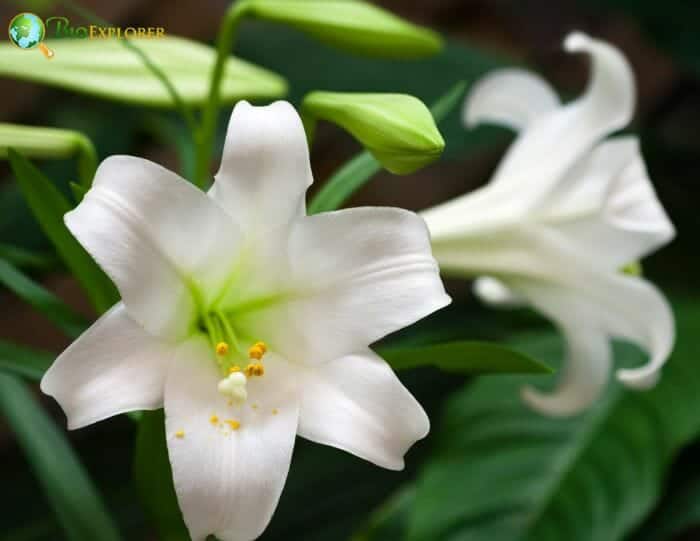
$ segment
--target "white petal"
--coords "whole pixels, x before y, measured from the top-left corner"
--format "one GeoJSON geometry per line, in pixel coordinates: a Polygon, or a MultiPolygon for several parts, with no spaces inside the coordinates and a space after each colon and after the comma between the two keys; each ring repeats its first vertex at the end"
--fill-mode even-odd
{"type": "Polygon", "coordinates": [[[496,307],[507,308],[513,308],[522,307],[527,301],[515,292],[500,280],[488,276],[479,278],[474,282],[473,289],[474,293],[483,301],[488,304],[496,307]]]}
{"type": "Polygon", "coordinates": [[[501,69],[490,73],[478,81],[471,89],[465,101],[463,112],[463,122],[469,127],[482,123],[500,124],[518,131],[524,128],[537,118],[558,108],[560,104],[559,98],[550,84],[534,73],[521,69],[501,69]]]}
{"type": "Polygon", "coordinates": [[[229,405],[226,397],[217,391],[218,382],[222,379],[208,344],[204,339],[193,339],[180,349],[167,379],[165,395],[166,435],[176,492],[183,515],[193,541],[203,541],[211,533],[221,541],[251,541],[262,533],[274,512],[288,473],[297,426],[299,409],[296,382],[286,362],[271,351],[265,355],[265,376],[248,378],[248,401],[242,406],[229,405]],[[232,431],[226,420],[238,421],[241,427],[232,431]],[[218,416],[218,423],[211,422],[212,415],[218,416]]]}
{"type": "Polygon", "coordinates": [[[99,167],[92,187],[78,207],[64,216],[67,227],[114,281],[131,316],[152,334],[180,338],[188,332],[193,312],[193,302],[188,284],[196,281],[204,291],[215,290],[230,270],[238,241],[237,228],[226,214],[202,192],[173,173],[147,160],[126,156],[114,156],[105,160],[99,167]]]}
{"type": "Polygon", "coordinates": [[[650,253],[674,237],[674,228],[657,197],[648,175],[635,137],[618,137],[610,139],[599,145],[574,168],[566,181],[548,196],[550,201],[547,205],[551,210],[548,220],[556,230],[574,244],[578,251],[588,253],[591,257],[606,260],[611,268],[617,269],[650,253]]]}
{"type": "Polygon", "coordinates": [[[301,384],[303,390],[299,424],[299,435],[313,441],[342,449],[383,467],[395,470],[404,469],[403,456],[414,443],[426,436],[430,428],[429,419],[420,405],[399,380],[386,362],[369,349],[361,353],[350,355],[320,365],[307,368],[301,384]]]}
{"type": "Polygon", "coordinates": [[[564,45],[567,52],[582,52],[590,55],[592,63],[592,73],[585,94],[571,106],[580,117],[592,125],[607,126],[608,132],[618,129],[629,123],[633,115],[636,102],[636,90],[633,72],[628,62],[619,49],[606,42],[594,39],[581,32],[573,32],[566,37],[564,45]]]}
{"type": "Polygon", "coordinates": [[[290,260],[292,267],[287,281],[296,293],[286,302],[239,319],[238,323],[251,329],[268,329],[268,335],[258,338],[269,342],[288,359],[300,362],[316,362],[329,361],[366,347],[373,342],[422,318],[450,302],[441,282],[437,265],[431,254],[427,229],[423,220],[413,213],[399,209],[383,208],[354,208],[307,217],[297,224],[290,241],[290,260]]]}
{"type": "Polygon", "coordinates": [[[530,387],[524,388],[522,392],[523,399],[533,408],[544,414],[560,416],[576,414],[591,405],[601,394],[609,379],[611,362],[611,350],[609,340],[603,331],[585,323],[563,330],[567,343],[567,356],[563,366],[562,375],[555,390],[550,393],[542,393],[530,387]]]}
{"type": "Polygon", "coordinates": [[[163,404],[163,392],[168,364],[174,355],[170,348],[144,331],[127,313],[122,303],[118,303],[87,330],[60,355],[42,378],[41,387],[43,392],[54,397],[67,415],[69,428],[76,429],[124,412],[160,408],[163,404]]]}
{"type": "Polygon", "coordinates": [[[542,115],[528,125],[511,147],[495,173],[490,188],[499,191],[500,196],[513,198],[513,193],[516,189],[523,213],[533,208],[560,182],[565,181],[565,173],[591,149],[595,143],[607,135],[625,126],[631,119],[635,103],[635,85],[631,68],[619,50],[604,42],[592,39],[580,33],[575,33],[566,38],[567,51],[581,51],[589,53],[592,59],[592,75],[586,92],[577,100],[548,114],[542,115]]]}
{"type": "Polygon", "coordinates": [[[291,104],[281,101],[262,107],[255,107],[244,101],[237,104],[230,119],[220,169],[215,177],[216,181],[210,192],[211,197],[215,199],[246,232],[262,227],[273,228],[287,224],[305,215],[305,192],[312,182],[308,145],[304,129],[299,116],[291,104]]]}
{"type": "Polygon", "coordinates": [[[609,336],[630,341],[645,349],[651,358],[646,365],[639,368],[618,370],[618,377],[624,384],[634,387],[647,387],[652,383],[671,352],[675,336],[673,315],[667,301],[654,285],[642,279],[615,272],[601,274],[598,269],[591,269],[571,254],[567,259],[567,267],[561,266],[559,283],[529,283],[518,288],[542,312],[561,325],[569,328],[583,324],[599,328],[609,336]]]}

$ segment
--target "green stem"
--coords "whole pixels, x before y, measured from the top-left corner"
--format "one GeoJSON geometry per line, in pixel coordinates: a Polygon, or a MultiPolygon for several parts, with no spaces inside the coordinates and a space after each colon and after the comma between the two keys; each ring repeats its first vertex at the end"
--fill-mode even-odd
{"type": "MultiPolygon", "coordinates": [[[[125,47],[137,55],[144,65],[162,84],[172,99],[175,106],[181,114],[193,134],[196,128],[196,124],[194,116],[188,106],[184,101],[175,87],[164,72],[155,64],[145,52],[128,39],[120,39],[119,42],[125,47]]],[[[70,0],[62,0],[62,4],[71,11],[90,22],[104,26],[112,26],[112,24],[96,15],[96,14],[70,0]]]]}
{"type": "Polygon", "coordinates": [[[216,313],[223,327],[223,331],[230,344],[237,352],[241,353],[242,351],[238,340],[235,332],[229,321],[222,312],[217,311],[216,313]]]}
{"type": "Polygon", "coordinates": [[[242,0],[229,8],[221,25],[217,39],[217,54],[210,81],[210,87],[208,99],[202,112],[202,119],[196,138],[195,184],[203,188],[209,175],[209,166],[213,150],[213,146],[220,101],[220,88],[226,61],[232,50],[238,24],[247,11],[249,5],[246,0],[242,0]]]}
{"type": "Polygon", "coordinates": [[[82,187],[87,191],[91,186],[97,167],[98,159],[96,150],[92,142],[88,137],[78,134],[76,141],[78,152],[77,164],[78,174],[82,187]]]}

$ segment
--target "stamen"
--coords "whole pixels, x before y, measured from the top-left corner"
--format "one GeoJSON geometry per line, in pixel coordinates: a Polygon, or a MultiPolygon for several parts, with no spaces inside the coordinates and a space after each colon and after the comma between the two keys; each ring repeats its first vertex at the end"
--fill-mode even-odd
{"type": "Polygon", "coordinates": [[[263,376],[265,372],[264,364],[259,363],[249,363],[245,370],[245,375],[248,377],[259,376],[263,376]]]}
{"type": "Polygon", "coordinates": [[[249,348],[248,353],[251,359],[261,360],[267,351],[267,347],[265,343],[261,341],[258,341],[249,348]]]}
{"type": "Polygon", "coordinates": [[[218,383],[218,388],[219,392],[230,398],[235,403],[240,405],[246,401],[247,397],[247,391],[246,387],[247,379],[243,373],[239,372],[233,372],[218,383]]]}
{"type": "Polygon", "coordinates": [[[241,425],[240,422],[237,421],[233,419],[230,419],[223,421],[234,431],[239,429],[241,425]]]}
{"type": "Polygon", "coordinates": [[[213,414],[210,418],[210,423],[215,425],[218,424],[219,420],[218,416],[215,414],[213,414]]]}
{"type": "Polygon", "coordinates": [[[229,344],[226,342],[222,341],[217,343],[215,348],[216,354],[220,356],[224,356],[228,354],[229,350],[229,344]]]}
{"type": "Polygon", "coordinates": [[[185,437],[185,433],[184,430],[177,430],[179,431],[175,432],[175,436],[180,439],[184,438],[185,437]]]}
{"type": "Polygon", "coordinates": [[[241,368],[237,365],[235,365],[229,368],[229,374],[231,374],[242,371],[241,370],[241,368]]]}
{"type": "Polygon", "coordinates": [[[264,353],[263,349],[256,345],[252,345],[249,349],[248,353],[250,358],[253,359],[259,360],[263,358],[264,353]]]}

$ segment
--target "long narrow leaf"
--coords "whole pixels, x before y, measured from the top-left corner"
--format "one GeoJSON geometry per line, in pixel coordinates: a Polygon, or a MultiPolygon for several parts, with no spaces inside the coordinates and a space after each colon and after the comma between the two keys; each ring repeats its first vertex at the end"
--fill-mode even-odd
{"type": "Polygon", "coordinates": [[[379,354],[396,370],[400,370],[424,366],[435,366],[447,372],[474,375],[490,373],[552,373],[551,368],[529,356],[509,348],[494,343],[474,341],[463,341],[423,346],[379,349],[379,354]]]}
{"type": "Polygon", "coordinates": [[[81,334],[85,329],[87,325],[85,320],[51,292],[42,287],[6,261],[0,259],[0,283],[12,291],[18,296],[29,303],[50,320],[68,336],[74,338],[81,334]]]}
{"type": "Polygon", "coordinates": [[[43,375],[55,358],[55,355],[49,352],[37,350],[0,340],[0,372],[13,373],[36,381],[40,380],[43,375]]]}
{"type": "Polygon", "coordinates": [[[49,501],[69,541],[118,541],[121,537],[108,514],[96,489],[62,433],[36,402],[24,383],[13,376],[0,373],[0,409],[15,433],[18,441],[24,450],[31,466],[49,501]]]}
{"type": "Polygon", "coordinates": [[[98,312],[105,312],[118,298],[116,291],[111,282],[70,233],[63,221],[63,215],[72,208],[67,200],[45,176],[23,156],[10,149],[8,153],[11,166],[21,190],[35,217],[63,260],[87,293],[98,312]]]}
{"type": "Polygon", "coordinates": [[[145,411],[140,422],[136,446],[134,464],[134,475],[139,493],[150,518],[154,524],[162,539],[172,541],[189,541],[189,536],[178,505],[172,478],[172,473],[166,444],[164,410],[145,411]]]}
{"type": "MultiPolygon", "coordinates": [[[[313,214],[335,210],[339,207],[370,180],[382,167],[369,151],[364,150],[344,165],[326,183],[309,204],[308,213],[313,214]]],[[[439,124],[459,102],[464,94],[466,87],[466,83],[460,81],[430,107],[435,121],[439,124]]]]}
{"type": "Polygon", "coordinates": [[[57,259],[52,255],[33,252],[20,247],[4,243],[0,243],[0,258],[9,262],[19,268],[48,269],[56,265],[57,259]]]}

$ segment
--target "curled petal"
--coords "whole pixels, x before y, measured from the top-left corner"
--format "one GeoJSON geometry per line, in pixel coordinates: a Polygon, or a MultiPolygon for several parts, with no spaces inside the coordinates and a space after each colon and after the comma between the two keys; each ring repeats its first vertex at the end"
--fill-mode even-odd
{"type": "Polygon", "coordinates": [[[628,319],[623,328],[619,329],[619,335],[643,346],[650,354],[650,360],[642,367],[630,369],[621,369],[617,371],[617,378],[628,387],[646,389],[653,386],[658,381],[661,370],[672,350],[675,338],[674,315],[667,300],[654,285],[642,279],[634,277],[627,277],[633,282],[629,286],[634,288],[636,300],[628,305],[628,319]]]}
{"type": "Polygon", "coordinates": [[[211,533],[222,541],[252,541],[262,533],[274,512],[288,473],[298,420],[298,396],[294,376],[285,360],[269,351],[265,358],[265,376],[249,378],[247,403],[241,405],[229,404],[229,399],[216,389],[221,377],[206,340],[200,338],[186,342],[179,350],[168,375],[165,390],[166,437],[176,493],[184,519],[193,541],[204,541],[211,533]]]}
{"type": "Polygon", "coordinates": [[[525,128],[538,117],[556,110],[560,105],[559,97],[549,83],[534,73],[520,69],[502,69],[489,73],[473,86],[465,101],[463,112],[463,120],[466,126],[470,127],[483,123],[499,124],[517,131],[525,128]]]}
{"type": "Polygon", "coordinates": [[[567,267],[560,269],[559,283],[530,283],[518,286],[535,307],[565,328],[572,328],[581,322],[599,329],[608,336],[630,341],[645,349],[649,354],[650,358],[647,364],[639,368],[618,370],[617,375],[621,382],[627,386],[646,388],[652,384],[671,352],[675,338],[673,314],[665,298],[654,285],[643,279],[615,272],[601,273],[595,268],[587,267],[583,261],[570,253],[567,267]]]}
{"type": "Polygon", "coordinates": [[[575,414],[590,406],[600,396],[608,381],[611,363],[611,350],[608,337],[599,329],[583,325],[563,330],[567,346],[567,354],[563,367],[563,372],[555,390],[550,393],[543,393],[531,387],[525,387],[522,391],[523,400],[534,409],[547,415],[564,416],[575,414]]]}
{"type": "Polygon", "coordinates": [[[152,334],[177,339],[188,334],[194,307],[188,284],[191,276],[196,276],[205,291],[214,289],[221,284],[230,270],[238,238],[238,230],[226,214],[202,192],[180,177],[150,161],[128,156],[113,156],[103,161],[97,170],[93,186],[76,209],[66,214],[65,223],[73,234],[116,284],[129,314],[152,334]]]}
{"type": "Polygon", "coordinates": [[[416,441],[426,436],[429,430],[429,419],[420,405],[400,381],[385,361],[368,349],[362,353],[354,354],[306,369],[301,385],[303,389],[299,425],[299,435],[316,442],[340,448],[385,468],[399,470],[404,468],[403,456],[416,441]]]}
{"type": "Polygon", "coordinates": [[[634,113],[636,91],[634,77],[631,67],[625,57],[617,48],[606,42],[594,39],[581,32],[574,32],[565,37],[564,46],[568,52],[582,52],[590,55],[592,62],[592,73],[585,94],[570,106],[585,121],[607,127],[607,131],[611,132],[623,127],[629,123],[634,113]]]}
{"type": "Polygon", "coordinates": [[[280,226],[284,226],[305,215],[305,192],[312,182],[308,145],[301,119],[291,104],[279,101],[267,106],[255,107],[244,101],[237,104],[230,119],[220,168],[210,194],[246,232],[262,228],[273,229],[280,226]]]}
{"type": "Polygon", "coordinates": [[[163,406],[163,392],[167,367],[173,355],[172,351],[160,341],[146,333],[128,314],[123,304],[118,303],[87,330],[60,355],[42,378],[41,388],[44,393],[54,397],[66,413],[69,428],[76,429],[124,412],[155,409],[163,406]]]}
{"type": "Polygon", "coordinates": [[[565,44],[567,51],[587,52],[592,57],[592,75],[586,92],[578,99],[549,113],[539,116],[521,132],[497,170],[489,187],[505,198],[511,198],[514,190],[518,190],[520,212],[527,212],[537,207],[558,184],[567,181],[566,173],[576,163],[603,137],[623,127],[630,121],[635,106],[635,84],[630,66],[620,51],[607,43],[590,38],[581,33],[574,33],[567,38],[565,44]]]}

